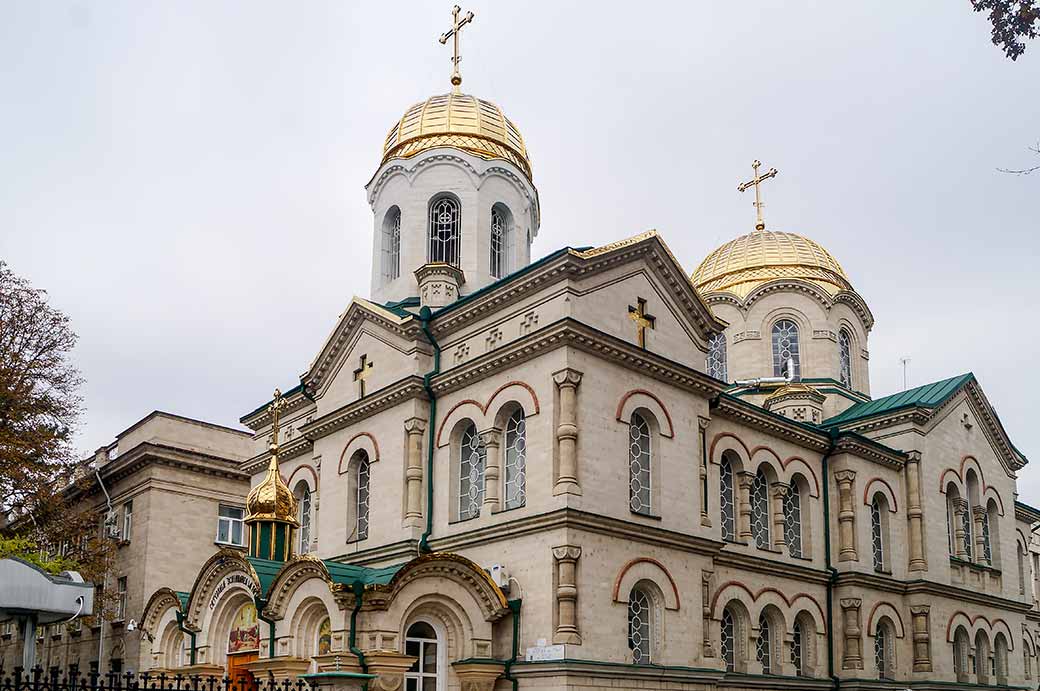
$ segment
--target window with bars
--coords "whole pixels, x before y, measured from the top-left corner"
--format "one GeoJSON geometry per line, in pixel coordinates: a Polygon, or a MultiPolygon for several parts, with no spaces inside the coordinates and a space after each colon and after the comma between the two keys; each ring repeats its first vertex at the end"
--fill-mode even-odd
{"type": "Polygon", "coordinates": [[[752,512],[751,521],[752,534],[757,547],[761,549],[770,549],[768,482],[764,472],[760,469],[756,474],[752,484],[750,494],[752,512]]]}
{"type": "Polygon", "coordinates": [[[803,556],[802,523],[801,495],[797,487],[792,485],[784,499],[784,517],[785,541],[790,555],[799,558],[803,556]]]}
{"type": "Polygon", "coordinates": [[[761,664],[763,674],[773,674],[772,641],[772,634],[770,622],[764,612],[759,618],[759,629],[758,638],[756,642],[756,654],[758,662],[761,664]]]}
{"type": "Polygon", "coordinates": [[[400,273],[400,249],[401,213],[399,207],[393,206],[387,213],[384,220],[382,236],[382,275],[384,283],[398,278],[400,273]]]}
{"type": "Polygon", "coordinates": [[[356,481],[355,507],[356,517],[356,530],[357,540],[367,539],[369,530],[370,471],[370,463],[367,453],[362,452],[362,456],[358,460],[356,467],[357,476],[356,481]]]}
{"type": "Polygon", "coordinates": [[[430,262],[442,262],[459,267],[460,259],[461,212],[459,201],[452,196],[441,196],[434,200],[430,207],[428,235],[429,244],[428,251],[428,258],[430,262]]]}
{"type": "Polygon", "coordinates": [[[889,656],[890,637],[887,623],[883,622],[878,624],[874,638],[874,650],[875,664],[878,676],[880,680],[890,679],[890,654],[889,656]]]}
{"type": "Polygon", "coordinates": [[[708,352],[706,358],[706,374],[717,379],[728,383],[727,348],[726,338],[724,333],[717,333],[712,335],[708,342],[708,352]]]}
{"type": "Polygon", "coordinates": [[[736,541],[736,524],[734,471],[730,459],[724,454],[720,467],[720,506],[722,539],[730,541],[736,541]]]}
{"type": "Polygon", "coordinates": [[[491,217],[490,240],[490,273],[493,278],[502,278],[508,271],[506,256],[507,252],[509,224],[509,214],[499,205],[492,206],[491,217]]]}
{"type": "Polygon", "coordinates": [[[792,632],[791,655],[791,660],[796,676],[805,676],[805,661],[804,657],[806,652],[803,627],[801,621],[796,620],[794,624],[792,632]]]}
{"type": "Polygon", "coordinates": [[[647,421],[637,413],[633,413],[630,422],[629,456],[630,470],[630,507],[633,512],[643,514],[650,514],[652,510],[651,481],[651,442],[650,427],[647,421]]]}
{"type": "Polygon", "coordinates": [[[852,369],[851,338],[847,330],[841,329],[838,336],[839,356],[839,379],[841,384],[852,389],[852,369]]]}
{"type": "Polygon", "coordinates": [[[875,495],[870,505],[871,525],[871,539],[873,559],[873,566],[875,571],[884,571],[886,566],[884,554],[885,544],[885,538],[883,528],[883,519],[881,501],[878,495],[875,495]]]}
{"type": "Polygon", "coordinates": [[[522,409],[518,409],[507,419],[505,433],[504,488],[504,508],[509,509],[524,506],[526,501],[526,420],[522,409]]]}
{"type": "Polygon", "coordinates": [[[982,513],[982,520],[983,556],[984,562],[988,565],[993,565],[993,558],[990,534],[990,522],[989,511],[982,513]]]}
{"type": "Polygon", "coordinates": [[[484,494],[484,471],[486,464],[486,449],[473,423],[470,423],[464,431],[461,438],[459,464],[459,520],[465,520],[479,516],[484,494]]]}
{"type": "Polygon", "coordinates": [[[964,534],[963,542],[964,546],[964,550],[968,559],[972,559],[973,556],[972,523],[970,515],[970,507],[961,513],[962,527],[964,534]]]}
{"type": "Polygon", "coordinates": [[[772,330],[772,340],[773,372],[776,377],[785,377],[788,360],[792,360],[794,366],[793,379],[797,380],[801,379],[799,341],[799,332],[796,323],[789,319],[781,319],[774,324],[772,330]]]}
{"type": "Polygon", "coordinates": [[[303,554],[310,552],[311,538],[311,494],[306,484],[302,483],[298,486],[297,495],[299,507],[299,540],[298,553],[303,554]]]}
{"type": "Polygon", "coordinates": [[[650,597],[643,589],[636,587],[631,592],[629,597],[628,618],[628,641],[635,664],[651,664],[652,608],[652,602],[650,597]]]}
{"type": "Polygon", "coordinates": [[[729,608],[725,608],[723,612],[721,627],[720,651],[725,664],[726,671],[731,672],[735,671],[736,665],[736,637],[734,616],[729,608]]]}

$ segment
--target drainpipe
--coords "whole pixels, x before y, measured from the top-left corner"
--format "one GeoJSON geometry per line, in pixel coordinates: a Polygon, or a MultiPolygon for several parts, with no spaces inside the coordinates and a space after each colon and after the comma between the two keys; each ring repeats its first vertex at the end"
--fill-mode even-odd
{"type": "Polygon", "coordinates": [[[433,521],[433,474],[435,435],[436,409],[436,396],[430,384],[432,378],[440,372],[441,349],[429,328],[429,323],[432,317],[432,312],[428,306],[423,306],[418,314],[422,331],[433,347],[434,351],[434,367],[423,378],[423,385],[430,404],[428,427],[426,482],[427,488],[426,527],[418,543],[418,552],[423,553],[431,553],[431,549],[428,541],[432,533],[433,521]]]}
{"type": "Polygon", "coordinates": [[[177,625],[181,632],[185,633],[190,639],[190,654],[189,659],[190,665],[195,666],[197,658],[196,633],[184,627],[184,613],[179,610],[175,612],[177,625]]]}
{"type": "MultiPolygon", "coordinates": [[[[105,625],[104,616],[104,598],[108,593],[109,562],[106,555],[105,564],[105,570],[102,587],[102,596],[101,601],[98,606],[100,625],[98,656],[98,673],[103,675],[102,668],[102,662],[103,658],[105,625]]],[[[100,473],[99,468],[95,468],[95,474],[100,487],[105,495],[107,510],[106,516],[103,522],[102,539],[108,539],[108,527],[107,522],[108,516],[113,513],[111,498],[104,484],[100,473]]]]}
{"type": "Polygon", "coordinates": [[[269,658],[275,658],[275,622],[262,614],[267,602],[259,597],[255,596],[254,603],[257,613],[257,618],[267,624],[269,628],[269,658]]]}
{"type": "Polygon", "coordinates": [[[829,482],[829,459],[836,447],[838,432],[835,428],[829,431],[830,441],[829,446],[822,458],[824,528],[825,565],[828,575],[826,594],[827,648],[828,673],[836,690],[840,688],[840,678],[835,674],[834,641],[833,595],[838,573],[832,564],[831,545],[831,522],[829,482]]]}
{"type": "MultiPolygon", "coordinates": [[[[351,613],[348,645],[350,652],[356,656],[363,674],[368,674],[368,666],[364,654],[356,645],[356,624],[358,614],[362,606],[364,585],[361,580],[355,580],[351,586],[351,590],[355,593],[355,603],[351,613]]],[[[364,689],[368,689],[367,680],[364,685],[364,689]]]]}
{"type": "Polygon", "coordinates": [[[505,661],[504,679],[511,683],[513,691],[518,690],[518,680],[511,673],[512,666],[516,663],[518,657],[519,641],[520,613],[522,602],[521,598],[508,601],[508,605],[512,613],[513,617],[512,651],[510,659],[505,661]]]}

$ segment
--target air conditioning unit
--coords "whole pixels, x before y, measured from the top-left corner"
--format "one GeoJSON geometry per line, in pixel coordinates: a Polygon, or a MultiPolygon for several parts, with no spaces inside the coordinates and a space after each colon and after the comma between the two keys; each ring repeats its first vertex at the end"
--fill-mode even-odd
{"type": "Polygon", "coordinates": [[[509,575],[504,566],[500,564],[494,564],[485,568],[485,569],[494,583],[505,592],[508,592],[509,588],[509,575]]]}

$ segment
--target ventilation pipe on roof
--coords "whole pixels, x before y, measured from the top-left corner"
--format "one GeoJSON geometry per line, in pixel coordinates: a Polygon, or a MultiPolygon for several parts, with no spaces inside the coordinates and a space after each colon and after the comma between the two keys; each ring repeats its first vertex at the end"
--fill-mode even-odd
{"type": "Polygon", "coordinates": [[[785,375],[781,377],[763,377],[744,380],[738,380],[734,383],[739,386],[744,386],[756,388],[764,384],[790,384],[794,379],[794,374],[795,368],[793,358],[788,358],[785,364],[785,375]]]}

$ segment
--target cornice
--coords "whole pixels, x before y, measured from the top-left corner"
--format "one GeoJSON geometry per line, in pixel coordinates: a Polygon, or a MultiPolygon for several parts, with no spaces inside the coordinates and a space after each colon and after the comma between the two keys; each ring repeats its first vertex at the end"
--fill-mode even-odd
{"type": "Polygon", "coordinates": [[[369,416],[391,407],[405,400],[427,397],[422,382],[422,378],[416,375],[408,376],[361,399],[343,406],[324,415],[301,427],[298,431],[311,442],[333,433],[369,416]]]}
{"type": "Polygon", "coordinates": [[[980,605],[1012,611],[1025,614],[1031,610],[1030,604],[973,590],[942,583],[926,580],[901,581],[894,578],[859,572],[842,572],[837,575],[836,587],[870,588],[902,595],[921,595],[937,596],[959,601],[967,601],[980,605]]]}
{"type": "MultiPolygon", "coordinates": [[[[280,419],[286,419],[291,415],[313,404],[313,400],[307,395],[303,386],[299,386],[283,396],[285,404],[280,413],[280,419]]],[[[269,407],[270,401],[268,401],[252,412],[240,417],[240,422],[245,425],[255,433],[272,423],[269,407]]]]}
{"type": "Polygon", "coordinates": [[[857,315],[868,332],[873,327],[875,320],[864,299],[855,290],[841,290],[833,295],[809,281],[782,278],[772,280],[757,287],[746,295],[743,299],[727,291],[718,291],[705,294],[703,299],[709,304],[728,303],[746,312],[761,298],[772,293],[785,290],[807,294],[828,310],[838,303],[847,304],[857,315]]]}
{"type": "Polygon", "coordinates": [[[738,421],[748,426],[780,437],[819,452],[824,452],[830,447],[827,433],[817,432],[778,415],[774,415],[751,403],[729,396],[720,396],[712,401],[712,411],[726,418],[738,421]]]}
{"type": "Polygon", "coordinates": [[[862,459],[873,461],[881,465],[898,470],[902,469],[906,461],[906,456],[902,452],[882,447],[879,443],[867,438],[860,438],[847,434],[840,434],[835,445],[835,452],[851,453],[862,459]]]}
{"type": "Polygon", "coordinates": [[[826,585],[830,575],[825,571],[788,562],[770,560],[760,556],[728,551],[724,549],[717,554],[714,561],[716,567],[726,567],[784,578],[792,578],[819,585],[826,585]]]}

